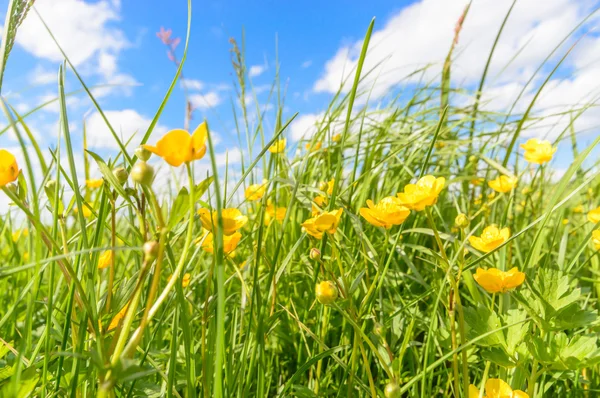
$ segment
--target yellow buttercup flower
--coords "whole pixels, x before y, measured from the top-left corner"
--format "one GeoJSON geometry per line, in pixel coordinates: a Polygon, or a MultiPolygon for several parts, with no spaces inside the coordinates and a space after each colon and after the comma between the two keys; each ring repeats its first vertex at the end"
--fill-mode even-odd
{"type": "Polygon", "coordinates": [[[485,178],[478,177],[473,179],[469,182],[475,186],[479,186],[483,183],[484,179],[485,178]]]}
{"type": "MultiPolygon", "coordinates": [[[[182,278],[182,287],[185,288],[189,286],[191,279],[191,274],[189,273],[185,273],[182,278]]],[[[167,281],[170,281],[172,277],[172,273],[167,279],[167,281]]]]}
{"type": "Polygon", "coordinates": [[[552,147],[552,144],[548,141],[544,140],[540,140],[536,138],[533,138],[528,140],[525,144],[521,144],[520,147],[525,150],[524,156],[525,160],[531,163],[540,164],[546,163],[552,159],[554,153],[556,152],[557,148],[552,147]]]}
{"type": "Polygon", "coordinates": [[[269,148],[270,153],[281,153],[285,151],[286,143],[286,138],[276,140],[269,148]]]}
{"type": "Polygon", "coordinates": [[[505,292],[521,285],[525,279],[525,273],[519,272],[517,267],[515,267],[505,272],[495,268],[490,268],[486,270],[477,267],[476,273],[473,277],[478,284],[484,288],[487,292],[492,293],[505,292]]]}
{"type": "Polygon", "coordinates": [[[343,211],[340,207],[340,209],[333,211],[328,212],[324,212],[313,217],[305,221],[302,225],[303,229],[310,235],[318,239],[322,238],[324,233],[334,234],[336,231],[343,211]]]}
{"type": "Polygon", "coordinates": [[[592,243],[593,243],[596,250],[600,250],[600,230],[594,230],[592,233],[592,243]]]}
{"type": "Polygon", "coordinates": [[[103,179],[88,179],[90,180],[86,180],[86,184],[87,188],[91,189],[95,189],[101,187],[104,181],[103,179]]]}
{"type": "Polygon", "coordinates": [[[323,281],[316,285],[315,291],[315,295],[318,301],[322,304],[326,305],[331,304],[337,300],[338,296],[338,290],[334,283],[330,281],[323,281]]]}
{"type": "MultiPolygon", "coordinates": [[[[529,398],[529,395],[521,390],[513,390],[507,383],[500,379],[487,379],[485,386],[485,394],[482,398],[529,398]]],[[[479,389],[475,385],[471,384],[469,387],[469,398],[479,398],[479,389]]]]}
{"type": "Polygon", "coordinates": [[[367,200],[367,208],[360,208],[360,215],[366,219],[372,225],[388,229],[395,225],[401,225],[410,214],[410,210],[406,207],[402,205],[397,197],[385,197],[380,202],[375,205],[372,200],[367,200]]]}
{"type": "Polygon", "coordinates": [[[492,251],[501,245],[509,239],[510,235],[510,229],[508,228],[499,229],[496,225],[492,225],[487,227],[486,227],[480,237],[474,236],[469,237],[469,241],[472,246],[478,250],[486,253],[492,251]]]}
{"type": "Polygon", "coordinates": [[[123,308],[119,311],[111,321],[108,327],[107,331],[114,329],[118,326],[120,322],[125,316],[127,312],[130,302],[127,302],[123,308]]]}
{"type": "Polygon", "coordinates": [[[103,269],[108,267],[112,264],[112,260],[113,256],[112,250],[108,250],[110,251],[106,251],[101,254],[98,260],[98,266],[97,264],[98,269],[103,269]]]}
{"type": "Polygon", "coordinates": [[[18,240],[22,237],[26,237],[29,235],[29,231],[28,228],[23,228],[25,229],[14,231],[12,234],[12,239],[14,243],[18,242],[18,240]]]}
{"type": "MultiPolygon", "coordinates": [[[[248,218],[241,213],[237,208],[228,208],[222,210],[223,228],[223,235],[232,235],[247,223],[248,218]]],[[[217,211],[210,212],[208,209],[202,208],[197,212],[199,213],[203,228],[213,232],[213,226],[217,226],[217,211]]]]}
{"type": "MultiPolygon", "coordinates": [[[[85,202],[81,205],[83,205],[83,214],[84,218],[88,218],[93,215],[92,211],[92,208],[90,204],[85,202]]],[[[79,211],[77,206],[73,207],[73,212],[76,216],[78,214],[78,210],[79,211]]]]}
{"type": "Polygon", "coordinates": [[[583,213],[584,211],[584,206],[581,204],[573,208],[573,213],[583,213]]]}
{"type": "Polygon", "coordinates": [[[202,122],[191,135],[187,130],[179,129],[171,130],[157,142],[156,146],[147,145],[143,145],[143,148],[161,157],[172,166],[177,167],[184,163],[188,163],[194,160],[200,159],[205,155],[206,149],[206,141],[208,133],[206,122],[202,122]]]}
{"type": "MultiPolygon", "coordinates": [[[[238,244],[242,237],[241,233],[236,232],[231,235],[223,235],[223,249],[225,254],[229,254],[236,249],[238,244]]],[[[214,237],[212,233],[207,231],[206,236],[202,242],[202,246],[203,250],[209,253],[214,254],[214,237]]]]}
{"type": "Polygon", "coordinates": [[[332,195],[334,186],[335,184],[335,178],[332,178],[331,180],[327,182],[327,189],[326,191],[328,195],[332,195]]]}
{"type": "Polygon", "coordinates": [[[597,224],[599,221],[600,223],[600,207],[597,208],[592,210],[587,214],[587,220],[592,223],[597,224]]]}
{"type": "Polygon", "coordinates": [[[287,208],[285,207],[276,207],[272,204],[268,204],[265,212],[264,221],[265,225],[269,225],[274,218],[277,222],[282,222],[284,219],[286,214],[287,208]]]}
{"type": "Polygon", "coordinates": [[[3,187],[10,183],[15,181],[18,177],[20,171],[15,157],[11,153],[4,149],[0,149],[0,187],[3,187]]]}
{"type": "Polygon", "coordinates": [[[421,211],[425,209],[425,207],[434,205],[437,201],[439,194],[444,187],[446,178],[442,177],[437,178],[431,175],[427,175],[418,180],[416,184],[409,184],[404,187],[404,192],[398,193],[397,195],[401,204],[412,210],[421,211]]]}
{"type": "Polygon", "coordinates": [[[565,225],[569,224],[570,220],[569,222],[569,219],[566,218],[562,220],[562,224],[565,225]]]}
{"type": "Polygon", "coordinates": [[[311,143],[310,142],[305,145],[305,148],[311,152],[313,152],[318,151],[322,146],[322,142],[320,141],[318,141],[313,144],[311,143]]]}
{"type": "Polygon", "coordinates": [[[334,135],[333,134],[332,141],[336,143],[340,142],[342,138],[342,135],[343,134],[339,133],[334,135]]]}
{"type": "Polygon", "coordinates": [[[506,175],[501,175],[495,179],[488,182],[489,187],[496,191],[496,192],[505,193],[509,192],[516,187],[517,183],[517,178],[505,176],[506,175]]]}
{"type": "Polygon", "coordinates": [[[266,191],[268,182],[265,180],[263,180],[262,184],[253,184],[249,186],[248,187],[245,191],[245,196],[247,200],[254,201],[260,200],[264,195],[266,191]]]}

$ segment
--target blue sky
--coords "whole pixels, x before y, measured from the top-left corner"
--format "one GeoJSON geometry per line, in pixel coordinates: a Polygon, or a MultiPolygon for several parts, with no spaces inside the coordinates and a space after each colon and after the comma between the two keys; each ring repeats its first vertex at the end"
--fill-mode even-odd
{"type": "MultiPolygon", "coordinates": [[[[194,1],[189,55],[183,73],[189,81],[196,107],[195,122],[207,118],[220,138],[218,152],[237,151],[230,103],[233,92],[229,37],[235,37],[239,44],[244,30],[246,62],[261,105],[265,102],[275,75],[276,39],[278,44],[282,86],[287,86],[286,115],[301,113],[286,135],[293,142],[308,134],[343,79],[356,63],[363,36],[372,16],[377,18],[365,69],[369,69],[385,60],[365,85],[372,87],[375,98],[383,98],[401,83],[408,72],[427,64],[432,64],[429,77],[435,78],[452,40],[454,27],[467,1],[421,0],[392,2],[305,1],[301,2],[264,1],[194,1]]],[[[117,83],[123,86],[94,91],[115,129],[127,136],[145,128],[159,105],[176,68],[166,56],[166,48],[155,35],[160,28],[172,29],[174,36],[185,38],[187,1],[53,0],[36,0],[36,6],[88,84],[117,83]]],[[[595,0],[547,0],[541,9],[538,0],[519,0],[496,50],[484,96],[486,110],[505,110],[550,51],[599,3],[595,0]]],[[[3,93],[20,113],[56,96],[56,72],[62,58],[32,11],[21,28],[6,71],[3,93]]],[[[594,101],[600,92],[599,35],[592,30],[598,26],[598,18],[591,18],[575,36],[591,31],[577,46],[559,73],[552,79],[535,109],[538,114],[547,115],[558,109],[594,101]]],[[[460,36],[453,72],[453,84],[475,88],[496,32],[510,4],[511,0],[475,0],[460,36]]],[[[93,150],[108,154],[115,150],[107,130],[84,94],[69,99],[68,106],[75,143],[79,145],[84,117],[90,134],[90,145],[93,150]]],[[[58,118],[56,106],[50,106],[27,119],[44,149],[55,144],[58,118]]],[[[183,126],[184,98],[182,90],[178,87],[160,120],[157,133],[183,126]]],[[[580,138],[581,145],[591,141],[600,123],[600,113],[593,107],[577,125],[584,133],[580,138]]],[[[555,119],[559,127],[526,130],[525,136],[555,137],[566,121],[555,119]]],[[[516,111],[525,109],[544,76],[543,72],[526,91],[516,111]]],[[[0,147],[14,148],[18,145],[11,134],[0,135],[0,147]]],[[[547,72],[574,41],[570,39],[542,71],[547,72]]],[[[556,169],[568,166],[568,156],[562,156],[560,149],[556,169]]],[[[80,89],[78,83],[69,75],[67,90],[80,89]]],[[[5,10],[7,1],[2,0],[0,8],[5,10]]],[[[272,126],[272,115],[266,123],[272,126]]]]}

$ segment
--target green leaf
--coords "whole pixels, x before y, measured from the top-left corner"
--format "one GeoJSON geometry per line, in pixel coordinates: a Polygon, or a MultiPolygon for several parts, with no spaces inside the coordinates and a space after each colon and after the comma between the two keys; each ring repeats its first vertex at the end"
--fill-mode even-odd
{"type": "Polygon", "coordinates": [[[492,347],[488,349],[481,351],[481,357],[485,360],[490,361],[500,366],[511,368],[517,365],[503,348],[499,346],[495,347],[492,347]]]}
{"type": "Polygon", "coordinates": [[[506,343],[504,335],[500,329],[502,325],[496,313],[485,306],[481,305],[476,308],[469,307],[465,309],[465,318],[468,328],[467,332],[469,339],[472,339],[490,332],[497,331],[478,341],[477,344],[483,346],[494,346],[499,345],[506,346],[506,343]]]}
{"type": "Polygon", "coordinates": [[[101,157],[97,154],[89,150],[85,150],[96,162],[106,182],[128,202],[132,203],[130,198],[126,193],[123,187],[114,175],[111,169],[101,157]]]}
{"type": "Polygon", "coordinates": [[[189,210],[189,193],[186,187],[182,187],[172,205],[170,214],[169,219],[167,224],[169,229],[171,229],[181,221],[181,220],[189,210]]]}
{"type": "Polygon", "coordinates": [[[527,313],[521,310],[509,310],[505,318],[505,324],[510,325],[517,324],[507,329],[506,342],[506,349],[509,354],[514,356],[518,346],[522,343],[529,329],[529,322],[517,323],[526,319],[527,313]]]}
{"type": "Polygon", "coordinates": [[[194,191],[195,200],[193,201],[197,202],[200,198],[208,189],[210,185],[214,180],[214,176],[210,176],[195,186],[194,191]]]}

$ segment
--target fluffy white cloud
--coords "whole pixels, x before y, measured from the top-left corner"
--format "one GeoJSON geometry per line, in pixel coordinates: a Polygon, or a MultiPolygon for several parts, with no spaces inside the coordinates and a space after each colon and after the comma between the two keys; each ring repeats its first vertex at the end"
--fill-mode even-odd
{"type": "Polygon", "coordinates": [[[265,72],[266,70],[266,66],[264,65],[254,65],[250,67],[249,72],[249,76],[251,77],[255,77],[259,76],[265,72]]]}
{"type": "Polygon", "coordinates": [[[205,86],[205,85],[202,81],[194,79],[185,79],[184,82],[186,88],[190,90],[202,90],[205,86]]]}
{"type": "MultiPolygon", "coordinates": [[[[113,110],[104,112],[112,127],[122,141],[126,142],[132,135],[137,134],[131,141],[129,147],[134,147],[138,144],[151,122],[151,120],[132,109],[125,109],[123,110],[113,110]]],[[[106,148],[115,149],[119,147],[115,141],[110,130],[102,117],[98,112],[95,112],[86,119],[86,125],[88,140],[88,146],[91,148],[106,148]]],[[[154,127],[153,136],[159,136],[167,130],[164,126],[158,125],[154,127]]]]}
{"type": "Polygon", "coordinates": [[[309,138],[316,133],[317,129],[317,124],[323,120],[324,113],[319,113],[317,114],[306,114],[297,116],[292,122],[289,127],[289,137],[294,141],[298,141],[304,138],[309,138]]]}
{"type": "Polygon", "coordinates": [[[194,107],[200,109],[207,109],[212,108],[218,105],[223,101],[220,95],[217,91],[210,91],[204,94],[193,94],[188,97],[194,107]]]}
{"type": "Polygon", "coordinates": [[[57,82],[58,80],[58,70],[47,69],[40,65],[37,65],[33,71],[29,75],[29,80],[31,84],[38,85],[44,85],[57,82]]]}
{"type": "MultiPolygon", "coordinates": [[[[36,2],[35,7],[71,60],[76,66],[101,54],[116,54],[129,44],[122,31],[114,26],[113,23],[119,21],[120,6],[118,2],[109,1],[87,2],[80,0],[41,0],[36,2]]],[[[28,15],[19,30],[16,41],[23,48],[35,56],[53,61],[62,61],[63,57],[37,15],[32,11],[28,15]]]]}
{"type": "MultiPolygon", "coordinates": [[[[432,65],[426,79],[438,76],[453,39],[455,26],[468,1],[423,0],[404,8],[390,19],[382,28],[373,32],[363,72],[373,71],[365,80],[364,88],[373,86],[375,96],[383,94],[396,85],[404,81],[415,81],[422,76],[407,77],[409,73],[421,67],[432,65]]],[[[489,73],[490,81],[500,82],[525,81],[539,64],[590,10],[591,1],[547,0],[541,8],[537,0],[523,0],[517,2],[496,49],[489,73]]],[[[497,33],[512,0],[481,0],[473,3],[460,34],[452,76],[455,81],[471,83],[478,81],[497,33]]],[[[360,40],[339,49],[335,56],[326,63],[324,72],[314,86],[314,91],[335,93],[345,80],[343,91],[349,90],[363,42],[360,40]]]]}

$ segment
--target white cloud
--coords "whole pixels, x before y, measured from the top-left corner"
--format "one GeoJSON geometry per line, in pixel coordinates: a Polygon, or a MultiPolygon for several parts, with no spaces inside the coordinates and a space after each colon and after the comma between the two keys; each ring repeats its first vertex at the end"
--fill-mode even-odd
{"type": "Polygon", "coordinates": [[[188,79],[186,78],[182,84],[185,84],[185,87],[190,90],[201,90],[203,89],[205,85],[202,81],[194,79],[188,79]]]}
{"type": "Polygon", "coordinates": [[[301,65],[302,68],[307,68],[311,66],[313,62],[312,60],[308,60],[304,61],[301,65]]]}
{"type": "MultiPolygon", "coordinates": [[[[403,9],[391,18],[381,29],[374,31],[363,70],[363,75],[369,71],[374,70],[365,80],[364,87],[369,89],[373,84],[375,97],[384,94],[391,88],[404,81],[415,81],[421,76],[407,77],[410,72],[427,65],[433,65],[426,80],[438,76],[453,39],[455,26],[468,1],[422,0],[403,9]]],[[[517,2],[496,49],[489,73],[490,82],[500,83],[526,80],[532,72],[554,48],[589,11],[590,1],[550,0],[544,2],[544,7],[540,7],[538,0],[523,0],[517,2]],[[508,63],[517,54],[516,58],[508,63]]],[[[461,31],[452,72],[453,80],[465,83],[474,83],[480,78],[488,54],[504,17],[512,0],[482,0],[473,3],[461,31]]],[[[335,93],[346,78],[353,77],[362,45],[362,40],[344,46],[326,63],[324,72],[314,86],[314,91],[335,93]]],[[[346,93],[352,84],[350,78],[343,87],[346,93]]]]}
{"type": "Polygon", "coordinates": [[[37,65],[34,70],[30,73],[29,77],[30,83],[36,85],[44,85],[52,83],[57,82],[58,78],[58,71],[54,70],[46,69],[40,65],[37,65]]]}
{"type": "Polygon", "coordinates": [[[251,77],[255,77],[259,76],[265,72],[266,70],[266,66],[264,65],[254,65],[250,67],[249,72],[249,76],[251,77]]]}
{"type": "MultiPolygon", "coordinates": [[[[104,111],[105,115],[109,121],[112,127],[122,141],[125,142],[133,135],[137,136],[132,139],[129,147],[134,147],[138,145],[140,140],[150,124],[152,120],[131,109],[104,111]]],[[[102,117],[98,112],[95,112],[86,119],[86,124],[88,139],[88,146],[91,148],[104,148],[117,149],[118,145],[115,141],[110,130],[102,117]]],[[[166,130],[165,126],[158,125],[154,127],[153,135],[159,136],[163,134],[166,130]]]]}
{"type": "Polygon", "coordinates": [[[312,136],[317,130],[317,123],[323,119],[324,113],[320,113],[318,114],[308,114],[300,115],[293,120],[289,127],[289,137],[294,141],[298,141],[304,138],[308,138],[312,136]]]}
{"type": "MultiPolygon", "coordinates": [[[[129,44],[122,31],[112,24],[120,20],[120,4],[106,0],[90,3],[79,0],[40,0],[34,5],[74,65],[78,66],[94,57],[104,54],[117,54],[129,44]]],[[[37,57],[59,62],[63,60],[61,53],[36,14],[33,10],[28,15],[19,30],[16,42],[27,51],[37,57]]]]}
{"type": "Polygon", "coordinates": [[[222,102],[222,99],[218,92],[214,91],[210,91],[204,94],[194,94],[189,96],[190,101],[195,108],[202,109],[207,109],[212,108],[218,105],[222,102]]]}

